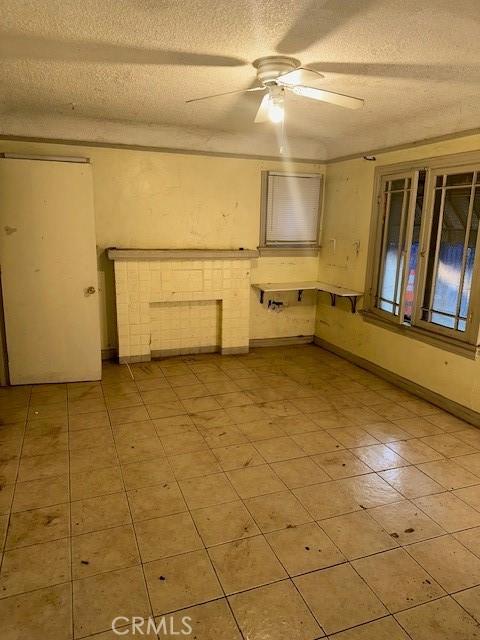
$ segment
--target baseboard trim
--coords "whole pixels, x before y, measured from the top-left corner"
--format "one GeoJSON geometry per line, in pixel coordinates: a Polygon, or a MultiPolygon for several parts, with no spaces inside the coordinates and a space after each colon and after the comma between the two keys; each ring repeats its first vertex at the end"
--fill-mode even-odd
{"type": "Polygon", "coordinates": [[[221,348],[221,355],[234,355],[245,354],[249,352],[249,347],[250,346],[246,345],[245,346],[233,347],[229,347],[221,348]]]}
{"type": "Polygon", "coordinates": [[[195,355],[205,353],[214,353],[219,351],[219,346],[215,345],[210,346],[198,347],[190,347],[170,349],[151,350],[151,358],[158,358],[171,357],[185,355],[195,355]]]}
{"type": "Polygon", "coordinates": [[[480,427],[480,413],[477,412],[408,379],[386,369],[366,359],[327,341],[315,335],[313,340],[314,344],[349,361],[358,366],[415,395],[422,399],[427,401],[463,420],[477,427],[480,427]]]}
{"type": "Polygon", "coordinates": [[[284,346],[297,345],[308,344],[312,343],[314,339],[314,335],[308,335],[306,336],[290,336],[273,338],[269,338],[251,339],[249,342],[250,348],[263,347],[271,347],[284,346]]]}
{"type": "Polygon", "coordinates": [[[118,360],[120,364],[130,364],[146,362],[151,362],[151,357],[149,353],[148,355],[120,356],[118,360]]]}

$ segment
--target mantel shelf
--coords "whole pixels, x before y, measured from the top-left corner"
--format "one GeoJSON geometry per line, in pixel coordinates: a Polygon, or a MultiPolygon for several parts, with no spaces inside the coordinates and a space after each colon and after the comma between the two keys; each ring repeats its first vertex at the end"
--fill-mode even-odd
{"type": "Polygon", "coordinates": [[[264,297],[264,293],[298,291],[298,301],[301,301],[302,297],[304,291],[311,290],[329,293],[332,306],[336,306],[336,297],[344,297],[349,299],[351,304],[353,314],[356,310],[357,299],[364,293],[354,290],[346,289],[346,288],[318,281],[297,281],[299,282],[277,283],[256,283],[251,286],[260,292],[260,303],[263,304],[264,297]]]}
{"type": "Polygon", "coordinates": [[[107,249],[108,258],[112,260],[210,260],[251,259],[258,258],[259,254],[258,250],[242,249],[235,250],[213,249],[151,249],[117,248],[113,247],[107,249]]]}

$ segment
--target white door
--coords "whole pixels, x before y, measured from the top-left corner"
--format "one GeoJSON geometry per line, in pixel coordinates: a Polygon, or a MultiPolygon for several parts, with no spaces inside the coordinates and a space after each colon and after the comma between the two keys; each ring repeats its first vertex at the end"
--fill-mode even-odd
{"type": "Polygon", "coordinates": [[[0,159],[0,261],[10,384],[42,383],[95,380],[101,377],[100,335],[94,214],[91,166],[86,163],[15,159],[0,159]]]}

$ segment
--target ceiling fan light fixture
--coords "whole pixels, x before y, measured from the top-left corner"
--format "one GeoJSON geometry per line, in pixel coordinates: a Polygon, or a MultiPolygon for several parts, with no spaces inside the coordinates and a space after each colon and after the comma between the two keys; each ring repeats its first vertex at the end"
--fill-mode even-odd
{"type": "Polygon", "coordinates": [[[267,111],[269,120],[275,124],[279,124],[283,122],[285,114],[284,103],[284,97],[283,90],[276,90],[276,88],[271,88],[269,95],[268,109],[267,111]]]}

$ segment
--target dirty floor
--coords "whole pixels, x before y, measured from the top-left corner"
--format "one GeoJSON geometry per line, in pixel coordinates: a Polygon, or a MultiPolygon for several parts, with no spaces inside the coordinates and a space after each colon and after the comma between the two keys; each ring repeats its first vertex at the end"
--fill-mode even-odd
{"type": "Polygon", "coordinates": [[[157,636],[220,640],[312,640],[326,636],[332,640],[465,640],[480,637],[480,430],[315,346],[257,349],[245,356],[205,355],[161,360],[145,365],[105,365],[102,382],[0,389],[0,533],[3,551],[0,576],[1,639],[56,640],[131,637],[131,618],[165,620],[157,636]],[[110,627],[115,617],[121,635],[114,634],[110,627]],[[185,615],[190,620],[191,634],[182,626],[185,615]]]}

